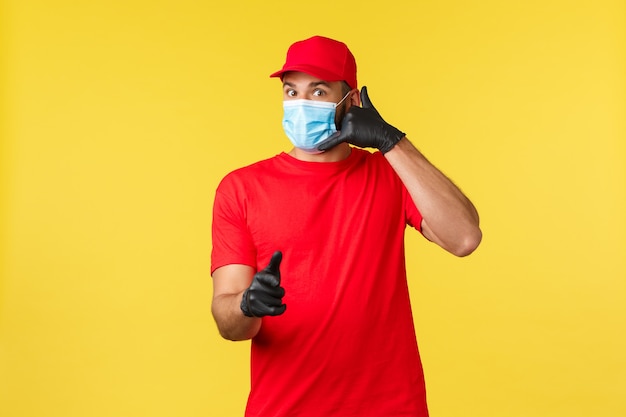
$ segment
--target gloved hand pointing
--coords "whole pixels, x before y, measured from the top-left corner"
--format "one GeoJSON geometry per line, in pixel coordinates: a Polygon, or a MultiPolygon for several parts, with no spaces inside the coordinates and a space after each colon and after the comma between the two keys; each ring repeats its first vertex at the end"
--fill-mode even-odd
{"type": "Polygon", "coordinates": [[[377,148],[384,154],[393,148],[406,134],[384,121],[369,99],[367,92],[367,87],[363,86],[361,90],[361,97],[362,107],[352,106],[345,115],[342,122],[341,130],[335,133],[318,145],[317,149],[321,151],[327,150],[343,142],[346,142],[364,148],[368,147],[373,148],[377,148]]]}
{"type": "Polygon", "coordinates": [[[245,316],[252,317],[275,316],[283,314],[286,308],[282,301],[285,291],[280,285],[280,272],[279,267],[282,260],[282,252],[276,251],[272,256],[270,262],[266,268],[256,273],[249,288],[244,291],[240,307],[245,316]]]}

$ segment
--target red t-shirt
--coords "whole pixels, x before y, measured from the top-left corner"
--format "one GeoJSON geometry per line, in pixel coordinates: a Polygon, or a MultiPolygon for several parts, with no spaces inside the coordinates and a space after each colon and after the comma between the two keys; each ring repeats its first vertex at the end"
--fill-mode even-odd
{"type": "Polygon", "coordinates": [[[217,189],[213,217],[213,246],[211,271],[228,264],[246,264],[259,270],[266,267],[275,250],[283,251],[283,260],[280,267],[287,308],[283,315],[263,318],[261,329],[252,341],[251,356],[251,388],[245,416],[274,417],[427,416],[424,380],[415,334],[407,284],[404,253],[404,232],[407,224],[419,229],[421,216],[401,181],[381,153],[352,148],[350,156],[342,161],[330,163],[303,162],[284,153],[233,172],[224,178],[217,189]]]}

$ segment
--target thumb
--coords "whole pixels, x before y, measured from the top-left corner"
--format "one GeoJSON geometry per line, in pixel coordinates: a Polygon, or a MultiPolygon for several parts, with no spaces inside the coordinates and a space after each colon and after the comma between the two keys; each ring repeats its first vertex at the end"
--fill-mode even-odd
{"type": "Polygon", "coordinates": [[[342,135],[342,131],[338,131],[334,133],[329,137],[320,143],[316,148],[320,151],[325,151],[332,148],[340,143],[344,142],[345,140],[343,136],[342,135]]]}
{"type": "Polygon", "coordinates": [[[280,271],[279,267],[282,260],[282,252],[280,251],[276,251],[272,256],[270,261],[268,265],[265,269],[265,271],[266,271],[277,277],[280,284],[280,271]]]}

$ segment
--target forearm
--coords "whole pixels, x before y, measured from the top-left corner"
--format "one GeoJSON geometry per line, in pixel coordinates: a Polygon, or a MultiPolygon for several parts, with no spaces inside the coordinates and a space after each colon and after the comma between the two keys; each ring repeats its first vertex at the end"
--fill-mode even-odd
{"type": "Polygon", "coordinates": [[[245,316],[240,308],[243,292],[236,294],[223,294],[215,296],[212,303],[212,313],[215,320],[221,336],[226,339],[235,341],[252,339],[258,332],[262,322],[261,318],[245,316]]]}
{"type": "Polygon", "coordinates": [[[473,204],[444,174],[428,161],[420,151],[416,149],[405,136],[395,147],[385,154],[386,158],[399,176],[422,215],[426,226],[425,236],[457,256],[465,256],[472,252],[479,244],[482,236],[479,226],[479,216],[473,204]]]}

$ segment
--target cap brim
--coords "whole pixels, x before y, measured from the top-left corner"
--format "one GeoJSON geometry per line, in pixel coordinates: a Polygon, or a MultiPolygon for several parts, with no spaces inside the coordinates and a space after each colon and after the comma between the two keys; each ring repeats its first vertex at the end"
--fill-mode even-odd
{"type": "Polygon", "coordinates": [[[322,80],[331,82],[336,81],[343,81],[340,75],[338,75],[317,67],[300,65],[302,66],[295,66],[287,67],[280,70],[271,74],[270,77],[280,77],[282,80],[282,76],[287,72],[301,72],[306,73],[322,80]]]}

